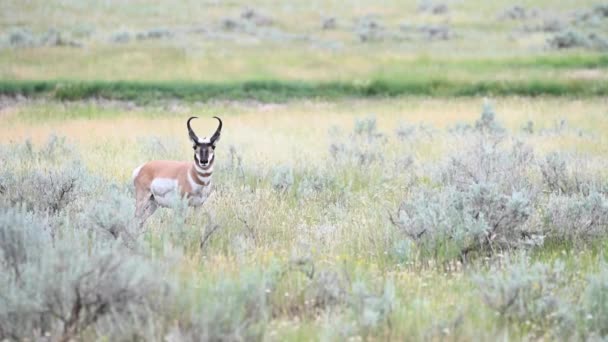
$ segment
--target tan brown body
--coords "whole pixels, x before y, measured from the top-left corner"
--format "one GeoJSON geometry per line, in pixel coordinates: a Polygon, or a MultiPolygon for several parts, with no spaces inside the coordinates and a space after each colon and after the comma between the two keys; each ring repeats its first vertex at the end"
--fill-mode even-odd
{"type": "Polygon", "coordinates": [[[169,207],[175,204],[178,197],[187,199],[190,206],[201,206],[209,196],[211,191],[211,179],[213,168],[213,158],[208,165],[204,167],[197,166],[194,162],[186,162],[159,160],[146,163],[134,170],[133,175],[133,180],[135,188],[136,206],[136,216],[140,221],[142,225],[147,219],[160,206],[165,207],[169,207]]]}
{"type": "Polygon", "coordinates": [[[138,174],[134,179],[134,184],[136,189],[149,189],[153,180],[157,178],[177,179],[182,196],[191,192],[192,190],[187,178],[188,173],[193,172],[194,166],[193,162],[170,161],[164,160],[156,160],[143,164],[138,174]]]}

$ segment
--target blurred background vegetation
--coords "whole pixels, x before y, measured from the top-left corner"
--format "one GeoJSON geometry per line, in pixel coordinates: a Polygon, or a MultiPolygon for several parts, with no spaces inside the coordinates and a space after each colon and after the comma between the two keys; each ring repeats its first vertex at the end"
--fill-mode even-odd
{"type": "Polygon", "coordinates": [[[261,1],[254,4],[236,1],[185,1],[178,4],[171,1],[6,1],[2,2],[0,22],[0,91],[6,93],[45,93],[61,87],[59,98],[78,98],[96,96],[150,99],[156,96],[206,99],[219,96],[277,101],[295,97],[374,96],[410,94],[431,95],[535,95],[546,94],[607,95],[608,6],[594,1],[496,1],[488,2],[466,1],[353,1],[346,5],[338,1],[291,1],[284,3],[261,1]],[[48,83],[16,81],[53,81],[48,83]]]}

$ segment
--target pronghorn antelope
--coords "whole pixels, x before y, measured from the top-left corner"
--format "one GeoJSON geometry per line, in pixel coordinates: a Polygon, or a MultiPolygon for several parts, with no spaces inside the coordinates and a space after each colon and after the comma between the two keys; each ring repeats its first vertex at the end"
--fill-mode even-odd
{"type": "Polygon", "coordinates": [[[190,126],[190,121],[198,117],[190,117],[187,121],[189,136],[193,143],[194,155],[194,162],[187,162],[158,160],[148,162],[136,168],[133,172],[133,181],[135,186],[136,206],[136,217],[142,226],[147,219],[159,206],[168,207],[174,204],[178,194],[182,197],[187,199],[190,206],[201,206],[209,196],[211,191],[211,179],[214,161],[214,150],[219,139],[223,123],[219,117],[213,117],[219,121],[219,127],[210,138],[199,139],[190,126]]]}

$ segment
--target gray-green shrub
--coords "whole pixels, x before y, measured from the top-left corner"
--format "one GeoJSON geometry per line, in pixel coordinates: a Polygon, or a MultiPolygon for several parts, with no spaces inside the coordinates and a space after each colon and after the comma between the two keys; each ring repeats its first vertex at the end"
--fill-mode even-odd
{"type": "Polygon", "coordinates": [[[74,164],[58,169],[33,170],[19,174],[2,174],[4,190],[0,199],[8,205],[24,204],[30,210],[48,212],[55,215],[76,200],[83,190],[82,182],[85,176],[85,170],[78,164],[74,164]]]}
{"type": "Polygon", "coordinates": [[[36,45],[36,39],[30,29],[17,27],[10,30],[8,34],[8,42],[9,46],[14,47],[32,47],[36,45]]]}
{"type": "Polygon", "coordinates": [[[78,224],[85,229],[96,229],[109,234],[116,239],[122,234],[126,234],[122,238],[131,239],[136,232],[137,227],[134,218],[134,204],[133,197],[121,190],[116,186],[111,186],[108,190],[97,195],[86,204],[84,210],[80,212],[78,224]]]}
{"type": "Polygon", "coordinates": [[[68,144],[61,138],[52,135],[46,143],[36,150],[28,140],[23,144],[10,145],[0,149],[0,156],[5,161],[0,168],[0,203],[9,206],[24,204],[28,210],[47,212],[51,214],[56,214],[67,207],[85,192],[85,185],[89,183],[89,176],[79,160],[78,156],[68,144]]]}
{"type": "Polygon", "coordinates": [[[78,336],[94,326],[101,319],[109,315],[121,314],[137,305],[145,306],[155,298],[160,279],[153,273],[144,259],[126,252],[119,244],[96,242],[91,244],[85,243],[88,239],[86,233],[79,231],[64,231],[62,238],[52,238],[42,222],[36,221],[32,214],[16,209],[10,208],[0,211],[0,231],[4,238],[1,247],[4,261],[1,265],[0,278],[1,300],[0,311],[0,338],[33,339],[44,336],[66,340],[78,336]]]}
{"type": "Polygon", "coordinates": [[[587,195],[582,194],[566,195],[552,195],[549,199],[545,211],[545,220],[547,224],[548,235],[557,239],[563,239],[588,240],[592,238],[604,237],[608,235],[608,198],[604,195],[597,192],[593,192],[587,195]]]}
{"type": "Polygon", "coordinates": [[[498,313],[500,317],[508,321],[515,321],[521,323],[532,322],[539,326],[551,325],[557,327],[561,324],[568,324],[574,313],[568,303],[561,298],[560,293],[569,280],[565,275],[565,265],[558,261],[551,265],[538,262],[531,265],[526,259],[510,263],[505,269],[495,269],[486,274],[477,276],[477,282],[482,300],[489,308],[498,313]]]}
{"type": "Polygon", "coordinates": [[[461,189],[474,184],[495,184],[502,191],[521,191],[526,190],[534,194],[538,191],[538,187],[530,177],[533,172],[532,163],[534,159],[534,154],[531,147],[520,142],[516,142],[509,148],[503,148],[504,139],[491,137],[486,138],[477,136],[470,146],[462,149],[459,153],[448,158],[446,163],[436,170],[436,177],[442,184],[454,186],[461,189]]]}
{"type": "Polygon", "coordinates": [[[332,140],[330,147],[330,154],[335,162],[342,163],[351,163],[363,168],[374,164],[383,162],[383,148],[387,141],[386,136],[378,130],[376,118],[373,116],[356,120],[352,132],[346,136],[342,136],[341,132],[335,131],[331,134],[332,140]]]}
{"type": "Polygon", "coordinates": [[[608,272],[606,264],[601,264],[599,272],[591,276],[582,296],[582,303],[584,310],[584,321],[587,329],[604,338],[608,337],[608,272]]]}
{"type": "Polygon", "coordinates": [[[343,274],[336,270],[330,269],[322,269],[314,273],[311,283],[307,286],[305,294],[306,302],[309,307],[320,310],[331,308],[338,305],[344,304],[347,298],[347,290],[348,284],[343,274]]]}
{"type": "Polygon", "coordinates": [[[540,169],[544,186],[549,192],[560,195],[567,195],[580,194],[587,195],[594,191],[602,193],[608,193],[608,181],[602,179],[599,175],[598,169],[593,169],[588,166],[588,161],[580,156],[574,156],[563,153],[554,152],[548,154],[540,163],[540,169]]]}
{"type": "Polygon", "coordinates": [[[480,253],[491,254],[504,250],[518,247],[527,233],[525,224],[531,213],[531,204],[528,195],[519,192],[503,193],[493,184],[474,184],[463,190],[452,187],[437,189],[424,189],[414,194],[412,198],[403,202],[398,211],[398,217],[393,219],[393,223],[409,238],[418,245],[420,251],[425,257],[432,256],[446,260],[458,258],[464,261],[472,253],[480,253]]]}
{"type": "Polygon", "coordinates": [[[287,192],[291,187],[294,183],[294,178],[293,169],[288,166],[282,165],[283,166],[276,167],[273,171],[271,182],[272,186],[276,191],[283,192],[287,192]]]}
{"type": "Polygon", "coordinates": [[[272,292],[278,275],[278,269],[271,268],[264,272],[259,271],[245,270],[235,279],[230,277],[205,284],[205,288],[195,287],[182,289],[177,305],[184,306],[184,310],[180,317],[179,323],[173,327],[168,336],[171,340],[186,341],[228,341],[259,340],[263,335],[266,328],[266,324],[270,317],[269,296],[272,292]]]}
{"type": "Polygon", "coordinates": [[[446,160],[440,167],[431,169],[432,186],[419,186],[412,189],[399,207],[397,217],[391,218],[394,225],[418,246],[422,255],[452,259],[457,257],[464,261],[471,253],[492,255],[507,249],[522,247],[539,242],[538,236],[541,231],[527,220],[534,215],[540,188],[534,178],[535,171],[534,154],[530,147],[520,142],[515,142],[505,149],[504,129],[497,123],[492,110],[486,107],[480,120],[475,124],[475,132],[468,133],[473,137],[473,142],[446,160]]]}
{"type": "Polygon", "coordinates": [[[475,129],[481,133],[490,134],[500,134],[506,132],[503,126],[498,122],[496,118],[496,114],[493,107],[490,103],[487,102],[483,104],[481,116],[475,123],[475,129]]]}

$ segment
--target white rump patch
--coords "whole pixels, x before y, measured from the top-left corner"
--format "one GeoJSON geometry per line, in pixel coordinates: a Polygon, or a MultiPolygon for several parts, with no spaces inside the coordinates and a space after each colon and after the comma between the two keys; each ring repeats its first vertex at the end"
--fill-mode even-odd
{"type": "Polygon", "coordinates": [[[136,180],[134,179],[139,175],[139,171],[140,172],[142,168],[145,164],[142,164],[135,169],[134,170],[132,174],[132,180],[136,180]]]}

